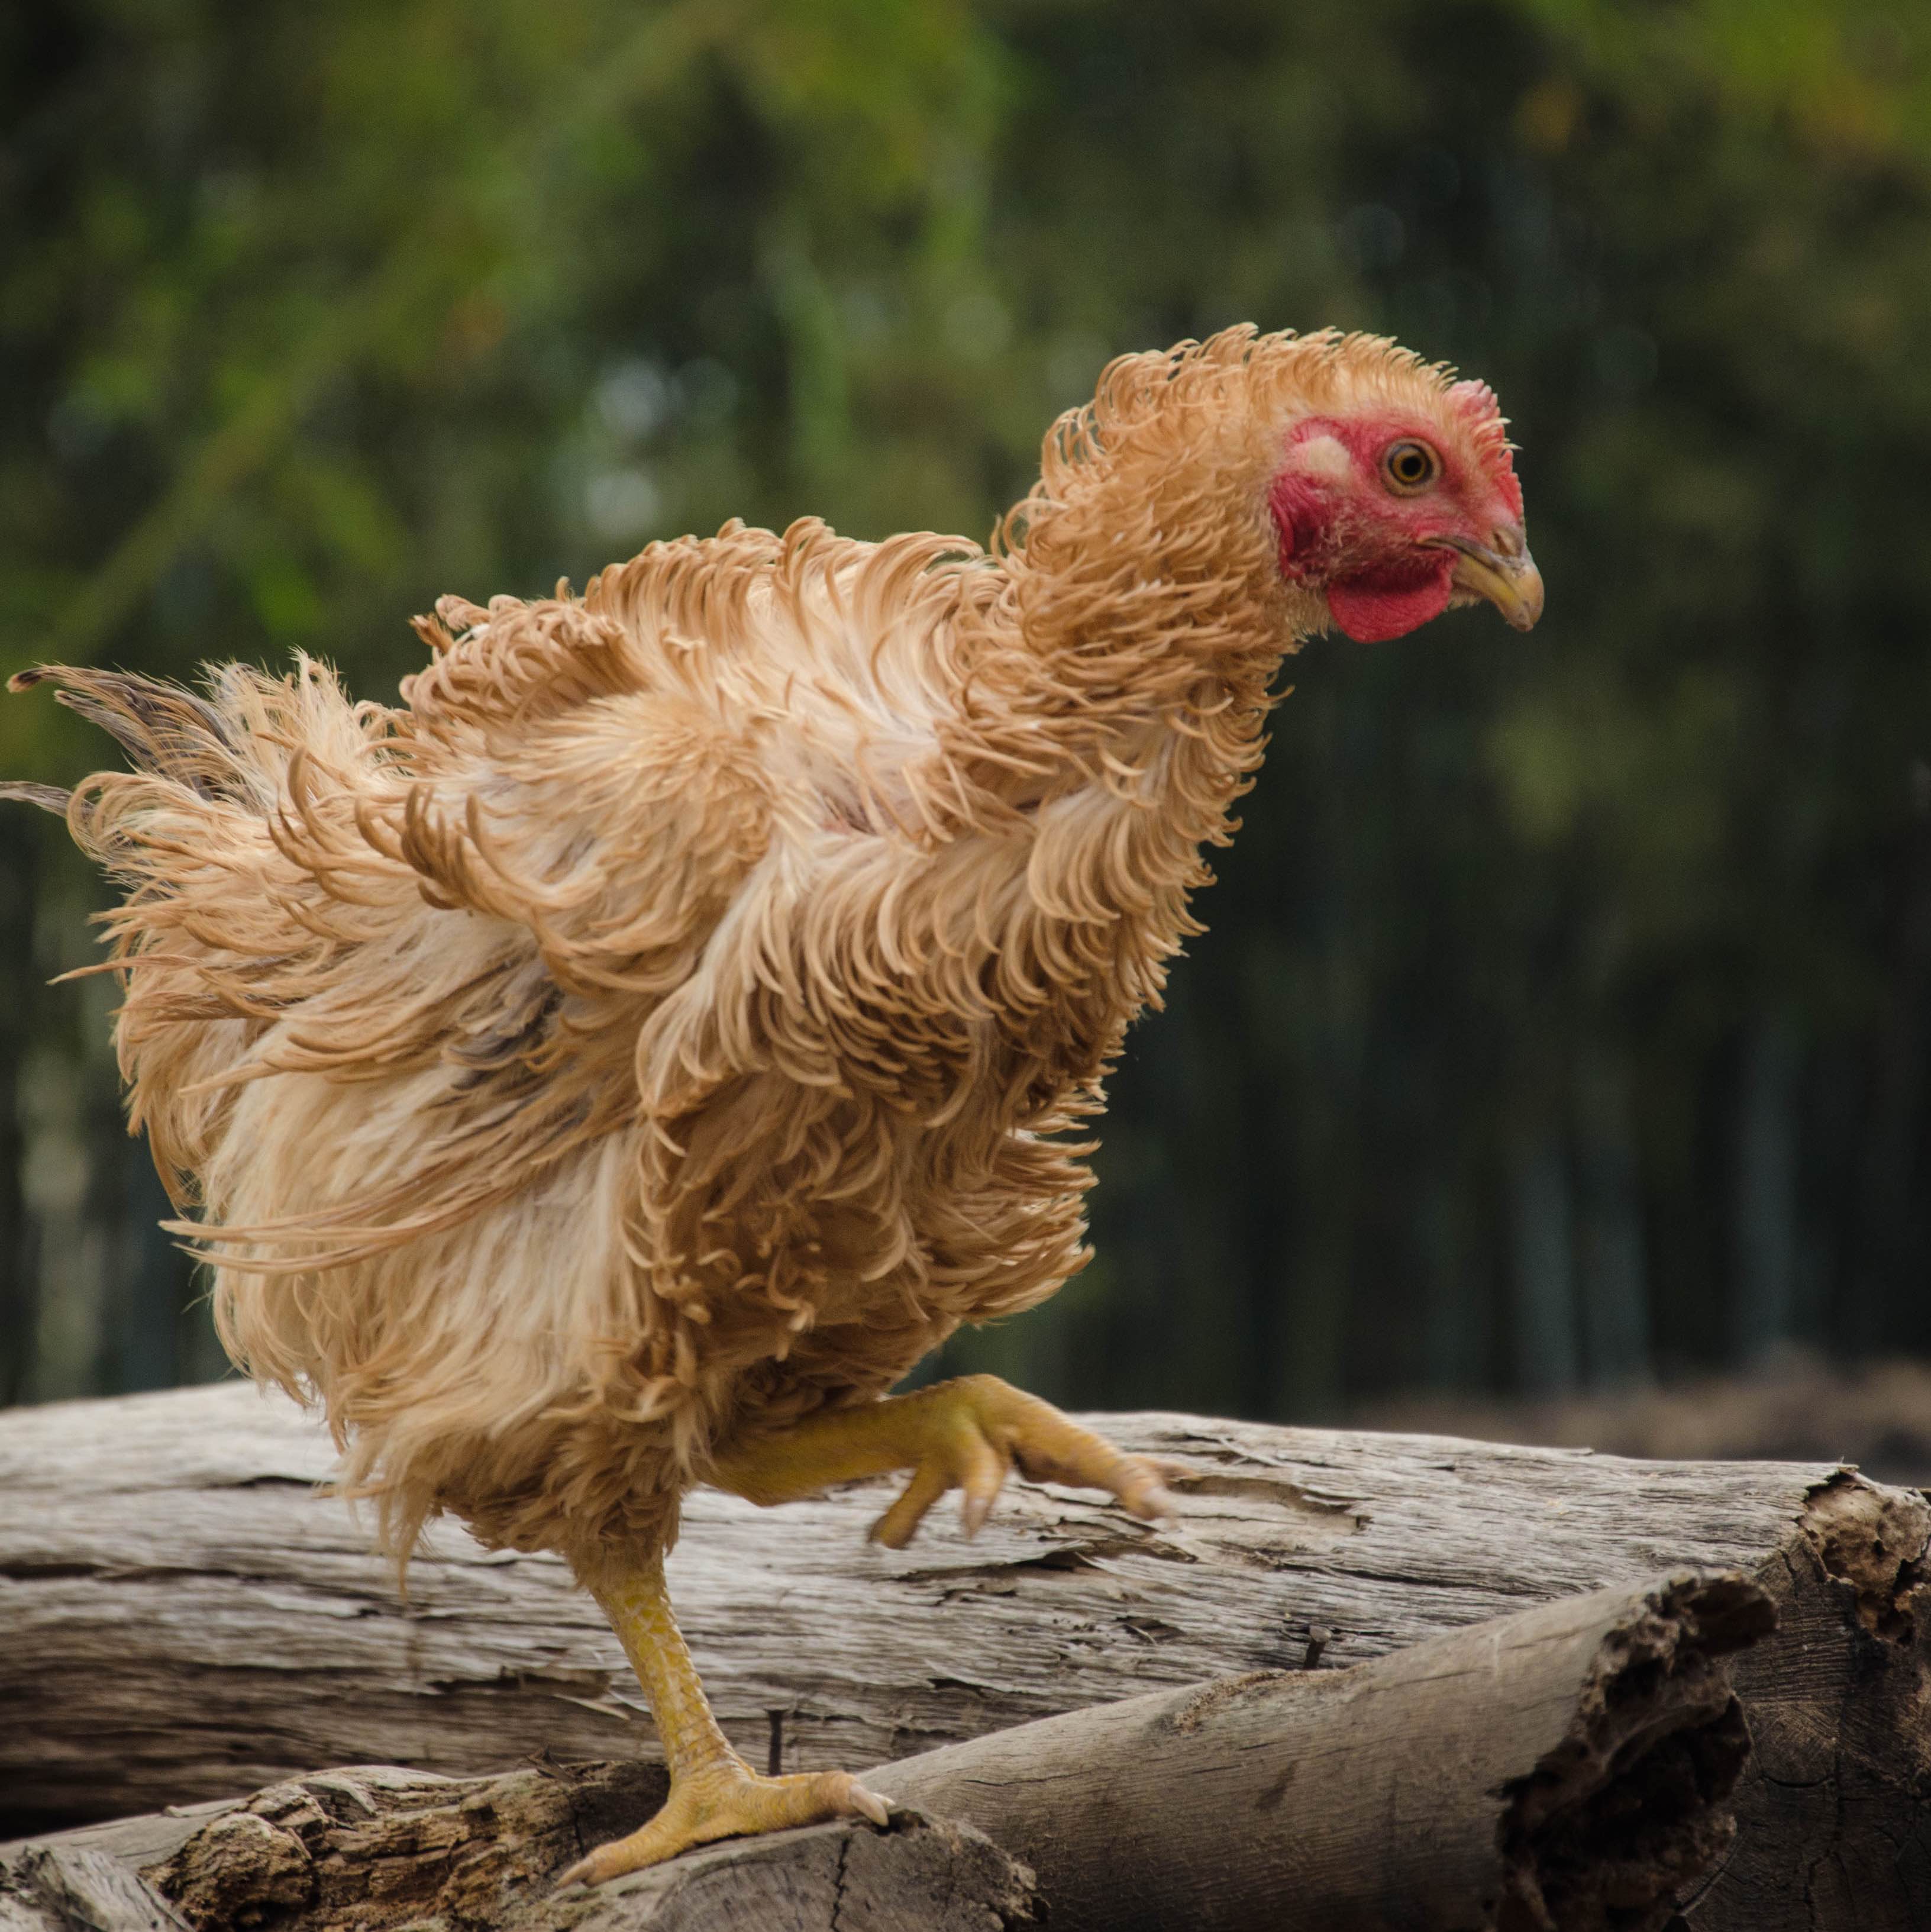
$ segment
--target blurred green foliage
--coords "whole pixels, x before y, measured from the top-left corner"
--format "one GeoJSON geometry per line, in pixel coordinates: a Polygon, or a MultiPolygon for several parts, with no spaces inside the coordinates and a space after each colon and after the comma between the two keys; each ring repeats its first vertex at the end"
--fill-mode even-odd
{"type": "MultiPolygon", "coordinates": [[[[404,620],[442,591],[537,592],[664,534],[819,512],[856,535],[927,526],[979,535],[1030,478],[1041,432],[1113,354],[1249,320],[1379,328],[1494,382],[1512,414],[1551,614],[1528,643],[1471,611],[1394,646],[1312,648],[1166,1017],[1138,1029],[1116,1084],[1095,1213],[1101,1260],[1046,1310],[947,1351],[1072,1400],[1308,1416],[1396,1385],[1559,1389],[1808,1340],[1851,1350],[1931,1348],[1931,681],[1925,535],[1931,488],[1931,54],[1921,8],[1824,0],[1204,1],[728,0],[48,0],[0,22],[0,668],[76,656],[185,676],[202,659],[322,652],[379,698],[417,660],[404,620]]],[[[37,983],[87,956],[88,882],[51,826],[10,813],[0,831],[7,950],[0,967],[0,1393],[44,1396],[209,1372],[209,1344],[116,1126],[102,993],[37,983]]],[[[0,706],[0,770],[70,781],[103,749],[43,700],[0,706]]]]}

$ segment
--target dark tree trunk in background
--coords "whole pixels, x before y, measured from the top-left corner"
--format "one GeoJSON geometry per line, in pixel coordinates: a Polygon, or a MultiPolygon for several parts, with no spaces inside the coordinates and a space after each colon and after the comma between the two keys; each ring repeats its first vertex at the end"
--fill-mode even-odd
{"type": "Polygon", "coordinates": [[[1585,1048],[1577,1082],[1576,1109],[1580,1193],[1580,1304],[1587,1379],[1594,1386],[1624,1384],[1645,1376],[1651,1365],[1651,1340],[1640,1178],[1631,1112],[1627,1061],[1621,1049],[1593,1042],[1585,1048]]]}
{"type": "Polygon", "coordinates": [[[129,1326],[134,1316],[133,1296],[137,1287],[133,1250],[128,1238],[129,1182],[125,1129],[113,1067],[84,1060],[75,1072],[84,1085],[85,1106],[82,1120],[85,1160],[85,1187],[79,1226],[73,1231],[82,1256],[92,1262],[88,1271],[94,1305],[91,1375],[94,1385],[110,1394],[124,1393],[129,1326]]]}
{"type": "Polygon", "coordinates": [[[39,992],[34,944],[37,883],[37,828],[16,829],[13,836],[0,840],[0,1404],[17,1402],[25,1391],[37,1316],[33,1247],[22,1185],[25,1145],[22,1126],[20,1083],[24,1053],[39,992]]]}
{"type": "Polygon", "coordinates": [[[145,1138],[130,1139],[123,1135],[118,1164],[124,1179],[123,1262],[112,1303],[121,1302],[120,1319],[106,1341],[114,1354],[113,1386],[121,1393],[168,1388],[192,1377],[195,1368],[181,1346],[182,1317],[193,1288],[193,1264],[158,1224],[175,1213],[152,1162],[145,1138]]]}
{"type": "Polygon", "coordinates": [[[1549,1126],[1527,1132],[1514,1150],[1509,1176],[1516,1300],[1515,1329],[1519,1387],[1531,1396],[1549,1396],[1571,1392],[1580,1379],[1574,1284],[1572,1192],[1566,1151],[1561,1134],[1549,1126]]]}
{"type": "Polygon", "coordinates": [[[1872,1040],[1871,1083],[1852,1240],[1848,1339],[1855,1348],[1874,1352],[1897,1337],[1902,1326],[1919,1347],[1930,1339],[1907,1312],[1913,1293],[1913,1262],[1922,1256],[1916,1196],[1926,1084],[1925,1009],[1931,997],[1931,824],[1921,814],[1912,828],[1906,853],[1898,924],[1894,944],[1892,990],[1872,1040]]]}
{"type": "Polygon", "coordinates": [[[1797,1162],[1799,1048],[1790,1018],[1780,1012],[1759,1012],[1746,1039],[1737,1105],[1731,1291],[1730,1342],[1734,1359],[1746,1364],[1795,1337],[1798,1329],[1797,1162]]]}

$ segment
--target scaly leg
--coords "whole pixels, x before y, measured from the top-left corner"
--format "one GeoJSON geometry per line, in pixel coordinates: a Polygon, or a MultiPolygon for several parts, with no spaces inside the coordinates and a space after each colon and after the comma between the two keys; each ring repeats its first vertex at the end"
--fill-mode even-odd
{"type": "Polygon", "coordinates": [[[888,1822],[887,1804],[849,1774],[835,1772],[769,1778],[754,1774],[731,1748],[715,1721],[669,1604],[660,1555],[642,1565],[578,1571],[608,1618],[639,1678],[657,1724],[672,1780],[663,1808],[637,1832],[599,1846],[561,1874],[559,1885],[592,1885],[663,1862],[692,1846],[725,1838],[788,1828],[858,1814],[882,1826],[888,1822]]]}
{"type": "Polygon", "coordinates": [[[821,1413],[790,1429],[727,1450],[715,1460],[710,1480],[762,1506],[799,1500],[836,1484],[912,1468],[910,1482],[871,1530],[872,1539],[895,1549],[907,1543],[932,1505],[952,1486],[963,1488],[962,1520],[969,1537],[979,1529],[1014,1465],[1029,1479],[1106,1490],[1134,1515],[1150,1520],[1177,1510],[1156,1461],[1122,1452],[1046,1403],[990,1376],[973,1375],[931,1385],[916,1393],[821,1413]]]}

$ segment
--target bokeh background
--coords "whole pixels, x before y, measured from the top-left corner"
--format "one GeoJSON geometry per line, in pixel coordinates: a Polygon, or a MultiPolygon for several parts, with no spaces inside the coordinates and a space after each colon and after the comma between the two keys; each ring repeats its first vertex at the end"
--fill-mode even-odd
{"type": "MultiPolygon", "coordinates": [[[[1588,1398],[1601,1419],[1706,1376],[1777,1378],[1804,1418],[1852,1382],[1931,1428],[1931,70],[1922,8],[1865,0],[39,0],[0,17],[0,670],[52,656],[186,676],[203,659],[323,653],[379,698],[418,659],[405,620],[442,592],[539,593],[663,535],[816,512],[863,536],[925,526],[980,536],[1031,477],[1041,433],[1114,354],[1252,320],[1378,328],[1495,382],[1513,420],[1549,616],[1528,640],[1473,610],[1396,645],[1312,646],[1166,1012],[1135,1030],[1105,1131],[1095,1265],[1044,1310],[947,1351],[1066,1400],[1300,1419],[1422,1414],[1508,1428],[1588,1398]]],[[[10,806],[0,836],[0,1400],[35,1400],[213,1376],[223,1366],[142,1151],[120,1129],[106,982],[44,982],[89,958],[100,891],[51,820],[10,806]]],[[[108,748],[41,696],[0,706],[0,770],[70,782],[108,748]]]]}

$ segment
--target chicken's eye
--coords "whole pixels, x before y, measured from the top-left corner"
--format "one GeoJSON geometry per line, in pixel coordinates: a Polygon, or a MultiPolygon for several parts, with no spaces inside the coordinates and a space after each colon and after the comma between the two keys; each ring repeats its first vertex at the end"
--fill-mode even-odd
{"type": "Polygon", "coordinates": [[[1434,482],[1441,473],[1441,461],[1437,452],[1426,443],[1414,440],[1405,440],[1393,443],[1384,454],[1381,461],[1382,472],[1389,486],[1399,494],[1416,494],[1434,482]]]}

